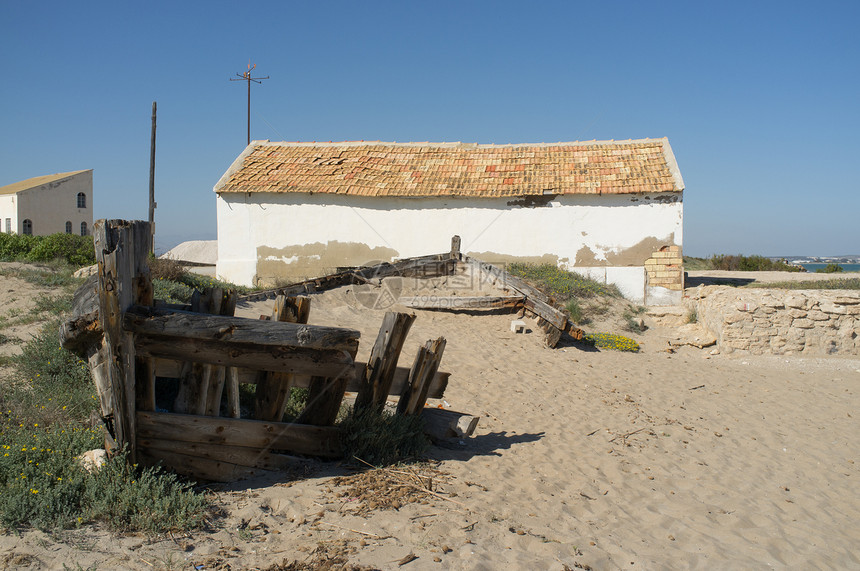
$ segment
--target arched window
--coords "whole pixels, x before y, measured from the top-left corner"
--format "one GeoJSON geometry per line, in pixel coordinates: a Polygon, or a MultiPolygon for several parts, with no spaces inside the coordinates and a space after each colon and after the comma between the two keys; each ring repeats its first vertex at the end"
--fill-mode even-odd
{"type": "Polygon", "coordinates": [[[22,228],[24,236],[25,235],[32,235],[33,231],[33,227],[32,222],[30,219],[24,219],[22,223],[22,228]]]}
{"type": "Polygon", "coordinates": [[[80,229],[80,235],[82,236],[86,236],[88,235],[87,230],[87,223],[82,221],[80,229]]]}
{"type": "Polygon", "coordinates": [[[77,208],[86,208],[86,197],[85,193],[81,192],[77,194],[77,208]]]}
{"type": "Polygon", "coordinates": [[[65,224],[65,231],[67,234],[71,234],[72,232],[72,225],[71,221],[67,221],[65,224]]]}

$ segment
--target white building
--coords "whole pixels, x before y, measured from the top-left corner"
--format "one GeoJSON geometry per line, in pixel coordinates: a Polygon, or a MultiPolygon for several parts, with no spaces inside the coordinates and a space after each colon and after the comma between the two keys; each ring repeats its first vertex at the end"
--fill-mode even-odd
{"type": "Polygon", "coordinates": [[[667,139],[622,140],[520,145],[487,145],[452,143],[297,143],[253,141],[214,186],[217,197],[218,256],[217,276],[244,285],[269,285],[280,279],[320,276],[343,267],[448,251],[452,235],[462,236],[461,252],[495,264],[516,261],[549,263],[617,284],[626,297],[639,303],[668,304],[680,302],[684,283],[681,256],[684,184],[667,139]]]}
{"type": "Polygon", "coordinates": [[[45,235],[57,233],[79,234],[83,236],[90,235],[93,221],[92,207],[93,185],[93,170],[89,169],[30,178],[23,181],[0,187],[0,232],[33,235],[45,235]]]}

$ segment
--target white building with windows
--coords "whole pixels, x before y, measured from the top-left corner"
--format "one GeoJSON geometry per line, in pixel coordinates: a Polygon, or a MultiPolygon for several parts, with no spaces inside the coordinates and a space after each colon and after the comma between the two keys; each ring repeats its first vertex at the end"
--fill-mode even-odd
{"type": "Polygon", "coordinates": [[[34,235],[46,235],[58,233],[78,234],[84,236],[91,235],[93,217],[92,208],[93,186],[93,169],[35,177],[0,187],[0,231],[7,233],[34,235]]]}

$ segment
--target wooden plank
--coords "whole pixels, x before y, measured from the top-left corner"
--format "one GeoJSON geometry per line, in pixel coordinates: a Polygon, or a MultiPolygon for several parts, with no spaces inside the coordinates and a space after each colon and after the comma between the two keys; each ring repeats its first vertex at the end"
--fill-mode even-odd
{"type": "MultiPolygon", "coordinates": [[[[295,380],[295,376],[290,374],[271,372],[261,373],[257,386],[255,396],[255,412],[254,417],[259,420],[267,420],[280,421],[283,417],[291,386],[295,380]]],[[[276,299],[271,317],[271,321],[307,324],[311,305],[310,297],[303,296],[289,296],[279,295],[276,299]]]]}
{"type": "MultiPolygon", "coordinates": [[[[249,384],[254,384],[258,382],[258,370],[230,367],[228,370],[228,374],[225,388],[228,396],[228,410],[233,406],[238,410],[238,383],[249,384]],[[236,400],[234,405],[230,405],[232,397],[232,383],[235,383],[236,400]],[[231,382],[230,369],[233,369],[233,379],[231,382]]],[[[159,358],[156,361],[156,373],[158,377],[169,378],[179,378],[181,371],[181,363],[175,360],[159,358]]],[[[451,373],[441,371],[436,373],[429,387],[428,398],[441,399],[446,389],[451,373]]],[[[394,372],[392,384],[389,390],[389,395],[400,395],[408,379],[410,368],[398,366],[394,372]]],[[[362,376],[367,364],[363,362],[354,362],[354,374],[350,376],[345,389],[348,392],[358,392],[362,376]]],[[[307,376],[297,376],[295,382],[292,386],[298,388],[309,388],[311,379],[307,376]]]]}
{"type": "Polygon", "coordinates": [[[394,312],[386,312],[376,340],[371,352],[366,368],[361,377],[361,382],[355,404],[357,408],[372,408],[381,411],[389,392],[402,348],[416,315],[394,312]]]}
{"type": "Polygon", "coordinates": [[[225,387],[227,394],[227,413],[230,418],[240,418],[239,380],[239,369],[235,367],[225,367],[226,377],[225,387]]]}
{"type": "Polygon", "coordinates": [[[269,422],[245,419],[236,419],[220,417],[210,417],[169,413],[138,412],[137,417],[140,439],[160,439],[194,443],[233,446],[255,449],[266,452],[284,450],[294,453],[329,458],[335,458],[341,456],[341,448],[338,429],[333,427],[311,426],[292,423],[269,422]]]}
{"type": "Polygon", "coordinates": [[[129,462],[136,462],[135,431],[136,384],[135,379],[136,357],[132,334],[122,328],[123,314],[134,304],[152,304],[152,287],[146,260],[151,248],[151,234],[149,224],[141,221],[99,220],[94,223],[94,243],[98,264],[99,298],[99,320],[104,332],[106,371],[110,386],[113,416],[114,439],[119,446],[128,445],[129,462]]]}
{"type": "Polygon", "coordinates": [[[409,380],[405,385],[397,407],[397,414],[416,414],[423,408],[428,397],[431,381],[437,372],[446,344],[445,338],[441,337],[435,340],[428,340],[424,347],[420,347],[409,376],[409,380]]]}
{"type": "Polygon", "coordinates": [[[205,340],[190,338],[156,336],[137,334],[134,338],[135,349],[140,355],[218,365],[296,374],[338,377],[355,366],[349,351],[343,350],[297,347],[259,346],[248,343],[238,343],[221,340],[205,340]]]}
{"type": "Polygon", "coordinates": [[[180,453],[160,450],[144,449],[141,454],[141,463],[145,466],[163,466],[177,473],[194,479],[218,482],[231,482],[272,474],[268,470],[257,468],[251,468],[223,461],[207,459],[180,453]]]}
{"type": "Polygon", "coordinates": [[[512,296],[452,296],[448,297],[434,296],[400,297],[397,303],[411,308],[455,311],[468,310],[485,310],[514,309],[522,305],[526,297],[521,295],[512,296]]]}
{"type": "Polygon", "coordinates": [[[410,414],[417,414],[424,406],[428,397],[430,383],[437,372],[447,343],[445,337],[439,337],[438,339],[428,341],[426,345],[427,349],[431,352],[432,356],[428,369],[425,374],[423,381],[420,385],[420,390],[418,398],[410,409],[410,414]]]}
{"type": "Polygon", "coordinates": [[[244,447],[229,446],[221,444],[212,444],[185,442],[171,439],[138,438],[138,446],[148,450],[154,456],[158,457],[157,451],[176,452],[191,456],[230,463],[236,465],[269,470],[278,470],[301,464],[301,458],[244,447]]]}
{"type": "Polygon", "coordinates": [[[160,309],[135,306],[128,309],[123,315],[122,324],[125,330],[132,333],[149,336],[159,336],[172,339],[199,340],[224,344],[224,349],[237,348],[242,344],[263,348],[288,349],[292,348],[334,350],[357,350],[360,333],[351,329],[279,322],[265,322],[258,320],[233,317],[208,315],[189,312],[173,312],[160,309]]]}
{"type": "Polygon", "coordinates": [[[296,420],[296,423],[320,426],[330,426],[334,424],[344,396],[347,382],[346,377],[330,378],[315,376],[310,379],[307,404],[296,420]]]}
{"type": "Polygon", "coordinates": [[[106,349],[101,341],[98,344],[89,346],[88,363],[96,389],[102,419],[112,419],[114,413],[113,408],[113,399],[111,386],[107,368],[108,366],[106,349]]]}

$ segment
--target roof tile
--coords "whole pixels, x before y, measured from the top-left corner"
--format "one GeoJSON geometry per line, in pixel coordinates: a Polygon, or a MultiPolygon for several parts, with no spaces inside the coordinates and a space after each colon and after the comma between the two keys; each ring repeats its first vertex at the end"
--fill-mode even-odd
{"type": "Polygon", "coordinates": [[[597,194],[648,193],[681,191],[684,187],[666,139],[643,139],[638,141],[569,143],[501,146],[452,143],[421,144],[407,143],[338,143],[326,144],[253,142],[216,186],[216,192],[256,192],[333,193],[364,196],[470,196],[474,197],[540,195],[547,189],[562,194],[597,194]]]}

